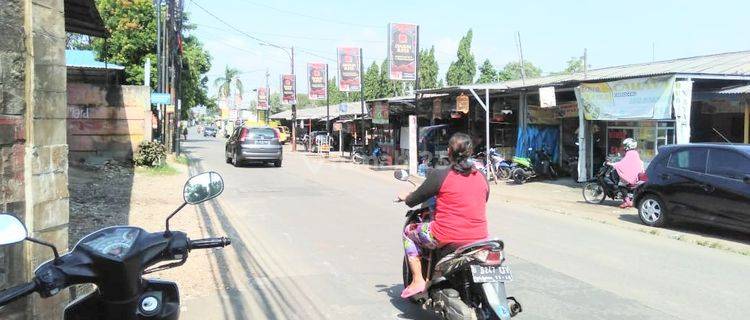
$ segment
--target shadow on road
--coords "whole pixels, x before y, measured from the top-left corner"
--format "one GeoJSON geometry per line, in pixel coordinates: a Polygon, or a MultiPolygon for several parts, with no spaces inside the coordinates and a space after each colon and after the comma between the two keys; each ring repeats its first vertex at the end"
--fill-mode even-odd
{"type": "MultiPolygon", "coordinates": [[[[295,283],[272,277],[264,266],[260,262],[255,252],[264,252],[273,251],[260,248],[248,249],[241,239],[240,233],[228,219],[224,207],[217,201],[213,200],[197,206],[207,232],[215,236],[222,232],[234,240],[230,246],[223,249],[212,251],[217,265],[212,265],[212,272],[217,291],[222,292],[228,291],[224,287],[237,288],[249,282],[252,292],[243,294],[255,300],[255,305],[260,307],[265,319],[301,319],[303,314],[310,318],[325,318],[308,297],[301,295],[302,291],[295,283]],[[237,277],[229,271],[231,265],[226,250],[232,250],[239,266],[242,274],[248,277],[237,277]],[[210,212],[214,215],[218,225],[213,224],[210,212]],[[216,279],[217,273],[221,279],[216,279]]],[[[240,291],[231,290],[220,297],[224,319],[248,319],[250,313],[240,291]]],[[[191,156],[190,169],[191,175],[206,171],[201,160],[191,156]]],[[[189,155],[196,147],[186,146],[183,150],[189,155]]]]}
{"type": "MultiPolygon", "coordinates": [[[[682,221],[674,221],[667,227],[662,229],[668,232],[680,232],[695,235],[717,238],[723,240],[738,242],[750,245],[750,234],[746,234],[741,232],[717,227],[682,221]]],[[[629,214],[623,214],[619,216],[619,220],[629,222],[640,225],[645,226],[637,215],[629,214]]]]}
{"type": "Polygon", "coordinates": [[[391,304],[401,312],[397,317],[401,319],[439,319],[433,312],[424,310],[422,309],[416,304],[400,297],[401,292],[404,288],[402,284],[396,284],[394,285],[377,285],[375,286],[378,291],[387,294],[390,299],[391,304]]]}

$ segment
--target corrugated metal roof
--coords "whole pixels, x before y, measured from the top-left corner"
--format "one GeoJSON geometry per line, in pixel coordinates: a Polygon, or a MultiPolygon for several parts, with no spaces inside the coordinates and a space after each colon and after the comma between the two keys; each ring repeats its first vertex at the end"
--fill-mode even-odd
{"type": "Polygon", "coordinates": [[[107,63],[100,61],[96,60],[95,53],[90,50],[65,50],[66,58],[66,65],[69,67],[98,69],[123,70],[126,68],[123,66],[111,63],[107,63]]]}
{"type": "Polygon", "coordinates": [[[742,86],[739,86],[725,89],[717,91],[716,93],[721,94],[735,95],[740,94],[750,94],[750,85],[746,85],[742,86]]]}
{"type": "MultiPolygon", "coordinates": [[[[330,116],[332,119],[340,116],[357,115],[361,114],[361,102],[347,102],[344,113],[340,111],[340,104],[330,106],[330,116]]],[[[326,106],[318,106],[320,107],[300,108],[297,109],[297,120],[317,119],[326,118],[326,106]]],[[[291,110],[287,110],[270,116],[271,119],[280,119],[291,120],[291,110]]],[[[365,113],[367,113],[368,109],[365,109],[365,113]]]]}
{"type": "Polygon", "coordinates": [[[421,92],[440,92],[465,91],[469,89],[499,91],[523,88],[557,85],[585,82],[591,82],[650,76],[676,74],[690,76],[713,76],[720,78],[744,77],[750,80],[750,51],[733,52],[685,58],[653,62],[610,67],[590,70],[585,74],[582,72],[563,75],[554,75],[523,80],[514,80],[485,84],[477,84],[447,87],[435,89],[421,90],[421,92]]]}

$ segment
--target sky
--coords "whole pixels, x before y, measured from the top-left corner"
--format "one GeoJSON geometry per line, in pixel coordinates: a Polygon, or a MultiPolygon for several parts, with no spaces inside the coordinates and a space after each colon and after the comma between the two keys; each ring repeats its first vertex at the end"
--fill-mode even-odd
{"type": "Polygon", "coordinates": [[[226,65],[238,69],[246,91],[265,85],[265,70],[270,72],[269,84],[272,92],[278,91],[280,74],[290,72],[290,57],[281,49],[260,45],[257,39],[285,47],[295,46],[295,70],[298,92],[307,93],[306,66],[307,62],[328,62],[330,77],[336,73],[336,48],[342,46],[363,47],[364,65],[368,66],[374,61],[381,63],[387,56],[387,23],[412,23],[420,25],[420,49],[434,46],[441,79],[451,62],[455,60],[458,43],[470,28],[474,31],[472,50],[478,66],[487,58],[499,69],[509,62],[520,60],[515,34],[520,33],[524,59],[543,69],[543,74],[563,70],[571,57],[581,56],[586,48],[590,68],[597,68],[735,51],[750,50],[750,29],[747,18],[750,7],[750,0],[683,1],[643,0],[616,1],[426,1],[420,0],[406,1],[384,0],[377,1],[227,0],[185,0],[185,10],[198,28],[190,32],[198,37],[212,56],[212,68],[209,75],[211,95],[216,92],[212,80],[222,75],[226,65]]]}

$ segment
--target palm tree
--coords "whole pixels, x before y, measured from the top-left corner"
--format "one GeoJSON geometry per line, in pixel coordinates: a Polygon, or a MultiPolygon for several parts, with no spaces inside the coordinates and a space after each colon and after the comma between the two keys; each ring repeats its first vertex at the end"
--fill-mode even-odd
{"type": "Polygon", "coordinates": [[[243,92],[243,88],[242,83],[238,77],[240,71],[234,68],[230,68],[229,66],[225,66],[225,75],[214,80],[214,86],[218,88],[218,94],[220,97],[227,98],[231,95],[233,83],[237,91],[236,92],[241,100],[243,92]]]}

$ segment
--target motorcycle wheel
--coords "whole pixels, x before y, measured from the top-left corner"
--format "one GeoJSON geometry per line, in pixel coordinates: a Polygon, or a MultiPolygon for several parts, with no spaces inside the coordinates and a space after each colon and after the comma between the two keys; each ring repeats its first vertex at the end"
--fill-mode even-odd
{"type": "Polygon", "coordinates": [[[528,178],[527,179],[526,171],[522,168],[517,168],[512,171],[511,176],[511,177],[515,183],[519,184],[523,184],[528,178]]]}
{"type": "Polygon", "coordinates": [[[361,155],[357,153],[355,153],[352,157],[352,159],[353,163],[358,164],[362,164],[364,161],[364,157],[361,155]]]}
{"type": "Polygon", "coordinates": [[[599,204],[603,203],[606,198],[606,194],[605,194],[603,186],[596,182],[590,182],[583,186],[582,190],[584,199],[587,203],[595,204],[599,204]]]}
{"type": "Polygon", "coordinates": [[[509,168],[505,167],[501,167],[497,169],[496,175],[499,180],[505,180],[509,178],[510,178],[511,172],[511,171],[509,168]]]}

